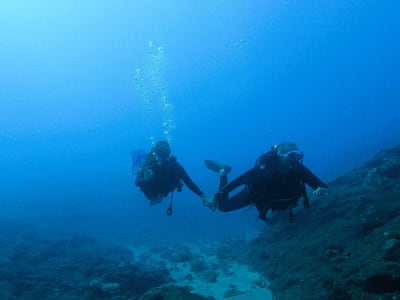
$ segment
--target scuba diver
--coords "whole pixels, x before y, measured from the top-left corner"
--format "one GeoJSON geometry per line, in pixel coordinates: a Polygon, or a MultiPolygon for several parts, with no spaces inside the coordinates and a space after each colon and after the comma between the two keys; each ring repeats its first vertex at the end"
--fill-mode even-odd
{"type": "Polygon", "coordinates": [[[239,209],[249,205],[255,205],[259,213],[259,218],[265,221],[268,221],[267,214],[269,211],[290,209],[290,222],[294,221],[293,207],[297,206],[299,198],[304,197],[303,205],[308,208],[310,205],[306,190],[305,184],[309,185],[314,191],[314,194],[318,197],[322,197],[328,195],[328,186],[324,183],[306,167],[303,165],[302,161],[304,154],[300,151],[295,143],[290,142],[287,142],[271,147],[271,150],[265,153],[258,158],[254,167],[244,173],[232,181],[228,183],[227,175],[231,169],[229,166],[210,160],[205,161],[207,168],[219,173],[220,177],[220,185],[219,190],[210,201],[205,205],[214,210],[217,208],[222,212],[227,212],[239,209]],[[244,186],[244,188],[236,194],[229,198],[229,193],[239,186],[244,186]]]}
{"type": "Polygon", "coordinates": [[[191,191],[200,197],[204,203],[209,203],[210,201],[197,185],[193,181],[189,176],[181,164],[177,160],[175,156],[171,155],[171,151],[169,143],[165,141],[159,141],[154,146],[149,153],[145,155],[144,162],[137,172],[136,175],[135,185],[143,192],[146,198],[150,200],[150,204],[153,205],[161,202],[164,197],[171,193],[170,204],[166,214],[172,215],[172,201],[173,193],[176,189],[180,193],[183,183],[187,185],[191,191]]]}

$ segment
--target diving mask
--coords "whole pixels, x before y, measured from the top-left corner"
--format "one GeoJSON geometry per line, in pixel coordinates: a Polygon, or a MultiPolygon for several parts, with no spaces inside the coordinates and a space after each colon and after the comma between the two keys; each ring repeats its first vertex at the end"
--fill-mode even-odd
{"type": "Polygon", "coordinates": [[[297,150],[291,151],[290,151],[286,153],[280,155],[294,161],[300,161],[302,160],[304,156],[303,152],[297,150]]]}

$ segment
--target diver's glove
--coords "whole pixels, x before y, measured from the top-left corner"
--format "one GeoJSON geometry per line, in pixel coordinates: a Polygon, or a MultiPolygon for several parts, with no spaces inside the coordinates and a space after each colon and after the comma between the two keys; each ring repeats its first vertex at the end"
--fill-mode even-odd
{"type": "Polygon", "coordinates": [[[216,197],[208,196],[203,193],[201,196],[202,201],[204,206],[205,206],[212,210],[215,210],[217,206],[217,202],[215,198],[216,197]]]}
{"type": "Polygon", "coordinates": [[[328,196],[328,188],[322,187],[318,187],[317,189],[313,191],[314,196],[319,199],[324,198],[328,196]]]}

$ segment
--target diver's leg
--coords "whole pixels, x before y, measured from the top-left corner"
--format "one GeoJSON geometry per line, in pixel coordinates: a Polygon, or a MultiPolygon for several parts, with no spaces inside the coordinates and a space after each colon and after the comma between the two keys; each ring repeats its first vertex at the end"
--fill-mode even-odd
{"type": "Polygon", "coordinates": [[[220,178],[219,189],[220,189],[228,183],[228,178],[227,173],[223,173],[221,174],[220,172],[220,178]]]}
{"type": "Polygon", "coordinates": [[[252,203],[251,196],[247,189],[245,187],[244,189],[235,195],[230,198],[229,198],[228,194],[223,194],[223,196],[219,199],[218,200],[218,210],[222,212],[227,212],[239,209],[249,205],[252,203]]]}
{"type": "MultiPolygon", "coordinates": [[[[223,187],[228,183],[228,175],[227,175],[230,170],[227,173],[226,169],[221,169],[219,173],[220,175],[219,191],[223,187]]],[[[220,197],[213,196],[213,207],[214,209],[219,206],[218,205],[219,202],[222,201],[226,202],[228,199],[229,195],[228,193],[224,194],[220,193],[222,194],[219,194],[220,197]]]]}
{"type": "Polygon", "coordinates": [[[211,170],[220,174],[222,173],[222,172],[227,174],[228,173],[231,171],[231,167],[229,166],[214,160],[205,160],[205,164],[207,168],[211,170]]]}
{"type": "MultiPolygon", "coordinates": [[[[211,170],[218,173],[220,177],[219,188],[219,190],[228,183],[228,179],[227,174],[231,171],[231,167],[214,160],[205,160],[206,167],[211,170]]],[[[210,208],[210,209],[215,210],[218,205],[218,201],[219,201],[224,198],[228,198],[228,194],[224,195],[221,194],[219,198],[215,197],[215,196],[211,198],[210,199],[205,205],[210,208]]]]}

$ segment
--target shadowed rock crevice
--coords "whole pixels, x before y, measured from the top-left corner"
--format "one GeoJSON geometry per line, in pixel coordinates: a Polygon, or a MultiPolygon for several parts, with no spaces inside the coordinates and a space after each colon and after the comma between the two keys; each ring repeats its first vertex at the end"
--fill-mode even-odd
{"type": "Polygon", "coordinates": [[[400,291],[400,274],[396,275],[392,274],[379,274],[369,277],[365,282],[365,290],[368,292],[375,293],[379,294],[392,293],[399,291],[400,291]]]}

